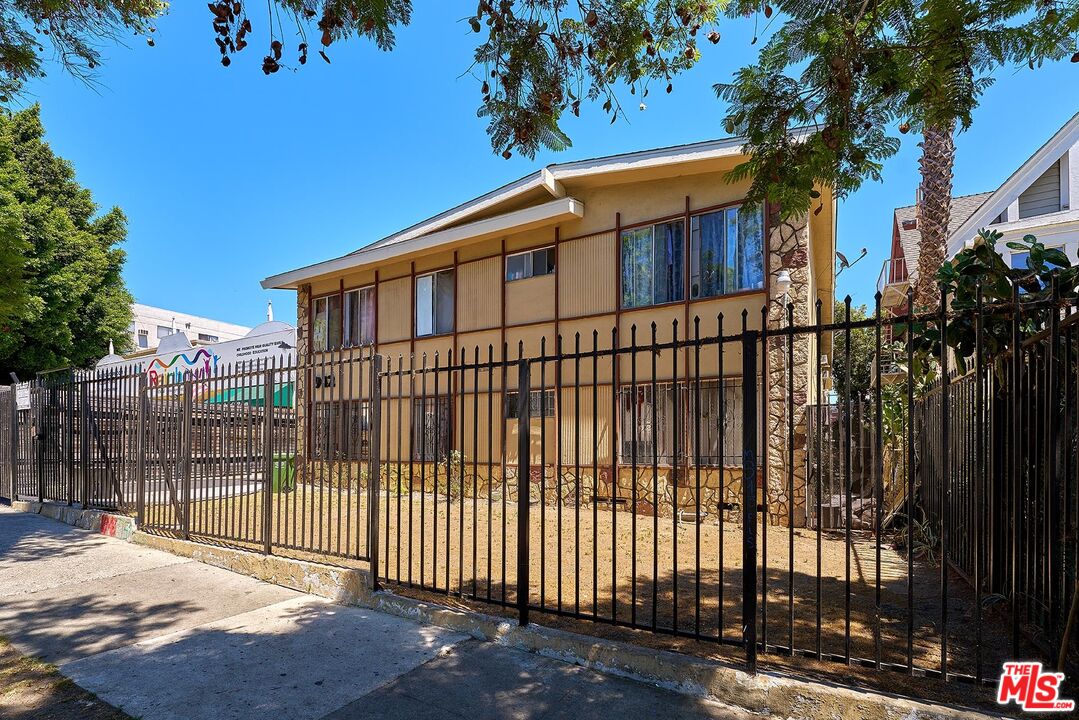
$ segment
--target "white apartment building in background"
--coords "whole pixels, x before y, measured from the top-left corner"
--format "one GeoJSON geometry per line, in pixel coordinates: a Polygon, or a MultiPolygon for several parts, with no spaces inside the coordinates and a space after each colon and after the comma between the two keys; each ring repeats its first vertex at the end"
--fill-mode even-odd
{"type": "Polygon", "coordinates": [[[244,337],[252,329],[248,327],[146,305],[136,303],[132,305],[132,322],[129,328],[134,352],[156,348],[161,339],[176,332],[183,332],[193,345],[220,342],[244,337]]]}

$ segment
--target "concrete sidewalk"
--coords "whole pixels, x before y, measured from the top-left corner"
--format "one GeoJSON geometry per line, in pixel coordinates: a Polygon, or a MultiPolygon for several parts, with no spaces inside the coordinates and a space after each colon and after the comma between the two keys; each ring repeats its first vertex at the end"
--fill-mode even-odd
{"type": "Polygon", "coordinates": [[[624,720],[662,716],[743,719],[759,716],[515,650],[476,641],[461,634],[364,609],[343,606],[152,549],[126,543],[40,517],[0,508],[0,631],[21,651],[57,664],[75,682],[132,715],[147,720],[242,720],[271,717],[286,720],[374,718],[577,718],[618,715],[624,720]]]}

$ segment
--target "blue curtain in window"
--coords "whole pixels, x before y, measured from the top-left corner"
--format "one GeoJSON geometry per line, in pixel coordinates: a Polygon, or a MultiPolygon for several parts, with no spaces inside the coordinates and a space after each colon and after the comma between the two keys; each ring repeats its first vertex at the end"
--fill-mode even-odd
{"type": "Polygon", "coordinates": [[[722,294],[725,290],[723,280],[724,246],[724,213],[720,211],[694,217],[696,227],[695,250],[697,254],[698,280],[692,297],[710,297],[722,294]]]}
{"type": "Polygon", "coordinates": [[[764,287],[763,225],[762,214],[760,208],[748,208],[744,206],[739,210],[739,229],[738,244],[741,250],[739,268],[739,289],[758,289],[764,287]]]}
{"type": "Polygon", "coordinates": [[[726,292],[764,288],[763,225],[759,208],[743,208],[731,208],[726,211],[726,292]]]}
{"type": "Polygon", "coordinates": [[[630,308],[650,305],[653,301],[653,257],[652,226],[626,231],[622,235],[622,307],[630,308]]]}
{"type": "Polygon", "coordinates": [[[740,264],[742,255],[739,245],[739,208],[729,208],[725,211],[725,228],[724,239],[726,244],[724,274],[724,292],[728,293],[737,291],[742,289],[740,283],[740,264]]]}
{"type": "Polygon", "coordinates": [[[655,304],[683,300],[683,284],[682,280],[684,264],[684,223],[680,221],[655,225],[655,250],[654,279],[655,295],[654,300],[655,304]]]}

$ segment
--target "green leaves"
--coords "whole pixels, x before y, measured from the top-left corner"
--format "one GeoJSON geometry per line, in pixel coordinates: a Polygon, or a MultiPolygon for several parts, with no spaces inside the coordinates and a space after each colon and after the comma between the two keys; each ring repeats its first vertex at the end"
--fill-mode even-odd
{"type": "MultiPolygon", "coordinates": [[[[560,123],[567,110],[578,116],[582,99],[594,101],[613,122],[626,115],[617,97],[620,85],[628,85],[631,94],[647,95],[651,81],[660,82],[670,93],[674,76],[692,67],[699,59],[698,33],[716,20],[722,0],[688,3],[677,0],[622,0],[616,3],[593,0],[570,5],[563,0],[530,0],[526,2],[481,2],[477,18],[487,26],[487,38],[475,53],[476,67],[482,69],[481,81],[491,80],[490,92],[485,92],[479,115],[489,119],[488,130],[495,151],[533,156],[541,148],[560,150],[571,144],[560,123]]],[[[716,43],[720,37],[714,32],[707,39],[716,43]]]]}
{"type": "Polygon", "coordinates": [[[93,2],[43,2],[39,0],[13,0],[5,3],[0,18],[0,102],[7,103],[19,96],[25,81],[45,75],[40,63],[45,41],[51,42],[57,59],[76,77],[87,79],[102,61],[98,49],[105,41],[117,40],[131,34],[146,35],[147,44],[153,48],[153,21],[168,9],[165,0],[100,0],[93,2]]]}
{"type": "Polygon", "coordinates": [[[88,190],[78,185],[70,164],[54,155],[45,142],[37,106],[11,116],[0,115],[0,331],[0,374],[14,371],[26,378],[41,370],[72,364],[84,367],[103,355],[111,339],[122,352],[129,342],[126,329],[130,321],[131,298],[120,275],[126,254],[119,247],[126,237],[126,219],[116,207],[100,216],[88,190]]]}
{"type": "Polygon", "coordinates": [[[984,309],[981,340],[986,359],[998,366],[1011,347],[1012,313],[1009,307],[1013,299],[1014,288],[1018,287],[1023,321],[1023,335],[1027,336],[1047,327],[1052,313],[1058,312],[1061,303],[1073,303],[1079,292],[1079,266],[1073,266],[1066,254],[1056,248],[1048,248],[1033,235],[1004,244],[1014,254],[1026,254],[1025,266],[1013,268],[1006,263],[997,246],[1003,235],[995,229],[982,229],[974,242],[941,267],[935,278],[948,297],[950,316],[944,338],[934,323],[916,323],[915,336],[920,340],[915,354],[923,368],[930,360],[939,356],[942,342],[952,349],[960,369],[964,369],[964,361],[975,353],[978,334],[976,315],[979,287],[984,309]]]}
{"type": "MultiPolygon", "coordinates": [[[[732,179],[752,178],[750,199],[781,204],[783,215],[802,214],[812,204],[804,195],[805,187],[828,186],[842,199],[866,180],[879,180],[883,162],[899,150],[899,135],[929,127],[968,127],[981,94],[992,83],[991,73],[1001,65],[1036,66],[1043,60],[1068,58],[1076,49],[1076,34],[1079,29],[1079,4],[1073,0],[1054,4],[1055,17],[1049,17],[1041,0],[1003,0],[994,3],[969,0],[883,0],[869,4],[856,0],[815,3],[802,0],[783,0],[775,5],[784,22],[762,49],[758,62],[739,71],[730,83],[716,85],[717,94],[728,103],[725,129],[746,136],[751,159],[731,174],[732,179]],[[794,142],[788,136],[807,126],[813,136],[794,142]]],[[[751,0],[734,0],[726,11],[731,18],[758,12],[760,4],[751,0]]]]}

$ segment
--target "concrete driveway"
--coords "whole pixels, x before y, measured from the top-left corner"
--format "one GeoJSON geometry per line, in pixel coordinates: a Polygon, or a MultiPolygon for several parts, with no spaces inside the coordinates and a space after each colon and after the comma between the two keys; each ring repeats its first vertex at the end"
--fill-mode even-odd
{"type": "Polygon", "coordinates": [[[715,704],[522,652],[472,640],[463,635],[368,610],[342,606],[193,561],[0,507],[0,630],[19,650],[57,664],[66,676],[131,715],[146,720],[299,720],[371,718],[518,718],[522,719],[698,717],[746,720],[754,716],[715,704]]]}

